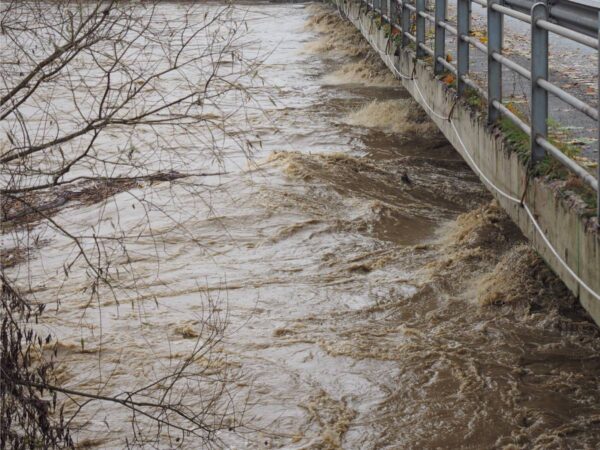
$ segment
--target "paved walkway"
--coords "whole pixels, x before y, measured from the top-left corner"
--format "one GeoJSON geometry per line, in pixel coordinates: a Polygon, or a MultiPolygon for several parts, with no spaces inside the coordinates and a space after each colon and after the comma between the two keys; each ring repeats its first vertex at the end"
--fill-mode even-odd
{"type": "MultiPolygon", "coordinates": [[[[550,81],[594,107],[598,106],[598,58],[597,51],[550,33],[550,81]]],[[[595,167],[599,158],[598,149],[598,123],[550,94],[549,99],[550,114],[561,134],[561,139],[575,145],[581,149],[581,163],[591,169],[595,167]]],[[[527,68],[531,65],[529,61],[530,47],[530,25],[512,18],[505,16],[505,24],[504,55],[527,68]]],[[[507,69],[503,69],[503,84],[504,102],[512,102],[524,111],[528,110],[531,85],[529,81],[507,69]]],[[[479,82],[482,86],[486,86],[487,56],[471,46],[471,76],[479,82]]],[[[472,3],[472,29],[475,35],[485,42],[487,21],[485,7],[472,3]]],[[[450,21],[455,23],[456,13],[456,0],[450,0],[448,15],[450,21]]],[[[448,39],[447,50],[455,59],[456,55],[456,41],[448,39]]]]}

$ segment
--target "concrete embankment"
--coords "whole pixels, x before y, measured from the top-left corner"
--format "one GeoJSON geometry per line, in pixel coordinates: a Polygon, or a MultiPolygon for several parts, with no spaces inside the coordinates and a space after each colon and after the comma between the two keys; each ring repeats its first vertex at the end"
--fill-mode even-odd
{"type": "Polygon", "coordinates": [[[569,189],[567,182],[542,178],[528,178],[527,169],[518,155],[507,142],[500,130],[488,126],[485,117],[463,102],[457,101],[455,91],[434,76],[432,67],[423,60],[415,60],[413,51],[409,48],[399,48],[392,42],[388,42],[385,31],[378,26],[373,17],[368,16],[365,8],[356,1],[332,0],[380,54],[383,60],[393,73],[401,79],[403,84],[492,193],[547,263],[577,297],[596,322],[600,325],[600,235],[596,219],[582,212],[581,203],[569,189]]]}

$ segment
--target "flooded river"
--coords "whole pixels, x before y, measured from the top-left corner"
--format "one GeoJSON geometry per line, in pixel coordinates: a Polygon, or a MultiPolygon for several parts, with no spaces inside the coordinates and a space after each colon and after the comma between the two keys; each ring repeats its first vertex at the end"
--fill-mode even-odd
{"type": "MultiPolygon", "coordinates": [[[[71,252],[72,242],[47,230],[30,262],[12,268],[10,273],[53,306],[59,298],[61,306],[45,311],[42,326],[59,338],[57,376],[63,386],[106,394],[135,391],[195,355],[185,369],[205,376],[206,382],[178,384],[172,393],[192,412],[208,411],[205,420],[215,424],[214,448],[472,448],[538,449],[557,448],[599,448],[600,431],[600,333],[559,280],[547,268],[460,157],[361,40],[357,32],[332,9],[317,5],[258,4],[241,6],[236,14],[246,14],[248,51],[268,55],[260,69],[261,87],[255,92],[263,110],[251,117],[252,138],[260,141],[250,161],[233,150],[222,166],[207,159],[197,169],[223,170],[219,176],[150,183],[117,194],[103,202],[62,209],[53,220],[70,223],[78,232],[108,230],[116,220],[128,240],[127,252],[114,263],[125,273],[116,293],[90,305],[85,270],[78,260],[67,279],[62,276],[65,253],[71,252]],[[153,208],[136,208],[133,200],[152,197],[153,208]],[[178,228],[165,218],[177,217],[178,228]],[[197,351],[209,339],[208,351],[197,351]]],[[[123,448],[133,435],[130,410],[117,404],[98,401],[83,406],[73,425],[76,443],[95,448],[123,448]]],[[[209,446],[191,435],[175,442],[165,428],[162,441],[146,443],[160,448],[209,446]]],[[[66,416],[80,407],[64,398],[66,416]]]]}

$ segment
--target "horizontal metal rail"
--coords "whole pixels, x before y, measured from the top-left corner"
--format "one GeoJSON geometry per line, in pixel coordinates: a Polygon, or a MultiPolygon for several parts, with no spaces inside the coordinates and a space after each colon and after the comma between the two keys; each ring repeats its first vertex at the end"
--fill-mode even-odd
{"type": "Polygon", "coordinates": [[[457,69],[449,62],[444,58],[442,57],[438,57],[437,60],[439,63],[449,71],[455,75],[457,74],[457,69]]]}
{"type": "Polygon", "coordinates": [[[598,109],[593,108],[589,105],[570,94],[553,84],[543,79],[538,79],[537,82],[538,85],[547,91],[563,101],[586,115],[591,118],[597,120],[599,119],[599,113],[598,109]]]}
{"type": "Polygon", "coordinates": [[[498,100],[494,100],[492,103],[495,108],[505,116],[509,118],[512,122],[526,134],[531,136],[531,127],[528,125],[515,114],[500,102],[498,100]]]}
{"type": "Polygon", "coordinates": [[[537,25],[545,30],[550,31],[556,34],[579,43],[595,49],[599,49],[599,44],[598,40],[586,35],[581,34],[569,29],[544,20],[538,20],[537,25]]]}
{"type": "Polygon", "coordinates": [[[487,47],[480,41],[470,36],[466,35],[460,35],[460,39],[463,41],[468,43],[472,45],[479,50],[486,54],[488,53],[487,47]]]}
{"type": "Polygon", "coordinates": [[[443,21],[438,21],[440,22],[437,22],[440,26],[454,35],[457,35],[458,33],[457,29],[447,22],[443,21]]]}
{"type": "Polygon", "coordinates": [[[431,15],[423,11],[419,11],[419,15],[424,18],[431,23],[435,24],[436,23],[435,18],[431,15]]]}
{"type": "MultiPolygon", "coordinates": [[[[598,191],[598,181],[593,176],[580,166],[576,162],[569,158],[549,141],[539,136],[536,139],[539,145],[540,145],[554,157],[583,179],[594,189],[598,191]]],[[[531,127],[524,122],[519,117],[498,101],[494,101],[494,105],[502,114],[508,118],[520,129],[527,135],[531,135],[531,127]]]]}
{"type": "MultiPolygon", "coordinates": [[[[556,24],[574,31],[578,33],[592,37],[597,38],[599,32],[598,25],[598,7],[587,5],[581,3],[568,0],[553,0],[547,4],[548,19],[556,24]]],[[[533,7],[538,1],[536,0],[504,0],[504,3],[513,10],[529,15],[533,7]]]]}
{"type": "Polygon", "coordinates": [[[493,4],[491,7],[493,10],[502,14],[509,16],[527,23],[531,23],[531,19],[530,15],[526,14],[498,4],[493,4]]]}
{"type": "Polygon", "coordinates": [[[577,164],[549,141],[540,136],[536,137],[536,142],[546,150],[552,157],[556,159],[584,180],[590,187],[596,191],[598,191],[598,180],[596,179],[588,172],[583,168],[577,164]]]}
{"type": "Polygon", "coordinates": [[[414,43],[417,41],[416,36],[413,35],[408,32],[404,32],[403,34],[414,43]]]}
{"type": "Polygon", "coordinates": [[[526,79],[531,80],[531,71],[521,66],[508,58],[497,52],[492,52],[492,58],[497,61],[504,66],[513,71],[517,73],[526,79]]]}
{"type": "Polygon", "coordinates": [[[598,180],[548,140],[548,93],[552,95],[594,120],[600,120],[599,110],[574,96],[548,80],[548,32],[595,49],[600,49],[598,25],[600,14],[600,9],[563,0],[553,0],[552,5],[525,0],[503,0],[502,5],[496,0],[458,0],[459,27],[457,28],[445,19],[446,0],[435,0],[435,9],[443,8],[443,14],[432,14],[423,6],[412,4],[407,0],[394,0],[385,3],[395,10],[383,12],[382,0],[367,2],[360,0],[372,10],[381,14],[382,20],[395,28],[407,39],[402,42],[412,42],[416,45],[417,55],[433,57],[438,75],[440,70],[445,70],[456,76],[460,94],[466,86],[476,90],[482,98],[488,100],[488,115],[490,120],[497,117],[496,111],[507,118],[529,137],[534,162],[538,162],[545,154],[558,161],[596,191],[599,199],[598,208],[598,218],[600,224],[600,193],[598,189],[598,180]],[[502,41],[503,29],[492,20],[492,13],[511,17],[531,25],[532,35],[532,68],[526,68],[502,54],[502,47],[496,44],[502,41]],[[503,104],[501,94],[502,72],[493,65],[499,64],[531,81],[532,91],[530,125],[503,104]],[[488,87],[487,91],[468,77],[469,55],[468,50],[459,50],[456,66],[444,57],[445,31],[457,37],[457,43],[463,42],[475,48],[488,56],[488,87]],[[459,34],[460,22],[470,24],[471,8],[460,2],[477,3],[488,10],[488,45],[471,35],[469,25],[459,34]],[[425,44],[425,21],[435,26],[436,35],[441,32],[443,40],[436,37],[435,42],[442,46],[441,53],[425,44]],[[406,29],[402,29],[391,17],[402,18],[402,14],[409,15],[401,21],[406,29]],[[411,23],[416,25],[415,35],[410,33],[411,23]]]}
{"type": "MultiPolygon", "coordinates": [[[[561,25],[544,20],[539,20],[537,23],[541,28],[589,47],[596,49],[598,48],[598,40],[588,35],[573,30],[561,25]]],[[[523,13],[505,6],[494,4],[491,7],[493,10],[516,19],[527,23],[531,23],[531,18],[530,14],[523,13]]],[[[488,2],[485,0],[472,0],[473,3],[476,3],[484,7],[488,7],[488,2]]],[[[508,0],[505,3],[510,3],[508,0]]],[[[533,6],[534,2],[530,4],[533,6]]]]}

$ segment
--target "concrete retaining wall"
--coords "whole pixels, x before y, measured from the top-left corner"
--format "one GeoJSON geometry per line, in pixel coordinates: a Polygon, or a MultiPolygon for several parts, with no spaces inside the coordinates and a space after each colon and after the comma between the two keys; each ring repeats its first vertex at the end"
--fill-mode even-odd
{"type": "MultiPolygon", "coordinates": [[[[531,179],[527,188],[526,202],[547,238],[560,256],[577,276],[595,292],[600,294],[600,235],[594,221],[578,214],[569,201],[547,182],[541,179],[531,179]]],[[[525,188],[526,170],[516,153],[510,151],[498,129],[489,129],[484,118],[474,113],[471,108],[459,102],[454,108],[452,120],[460,137],[474,162],[488,179],[499,188],[520,199],[525,188]]],[[[364,34],[381,49],[387,49],[387,53],[394,56],[382,59],[392,69],[392,65],[403,74],[415,74],[419,88],[426,102],[439,114],[445,118],[455,103],[455,93],[444,83],[434,77],[432,68],[423,61],[414,62],[414,53],[408,49],[397,49],[394,44],[388,44],[384,31],[379,29],[365,13],[365,7],[359,13],[359,3],[351,0],[333,0],[355,26],[364,30],[364,34]]],[[[492,193],[540,254],[554,271],[577,297],[600,326],[600,300],[583,288],[552,253],[535,228],[532,221],[523,208],[490,189],[492,193]]],[[[409,80],[402,80],[403,85],[424,108],[443,133],[474,171],[479,173],[468,157],[449,121],[436,116],[427,109],[413,82],[409,80]]]]}

